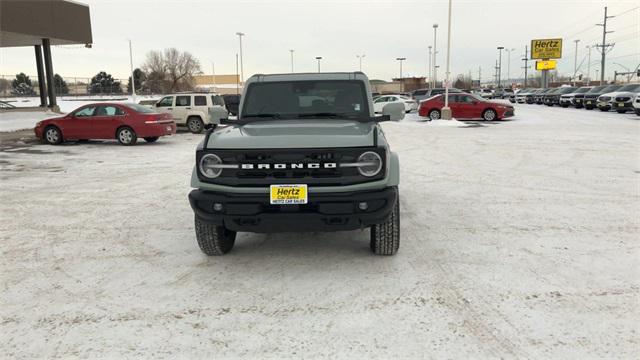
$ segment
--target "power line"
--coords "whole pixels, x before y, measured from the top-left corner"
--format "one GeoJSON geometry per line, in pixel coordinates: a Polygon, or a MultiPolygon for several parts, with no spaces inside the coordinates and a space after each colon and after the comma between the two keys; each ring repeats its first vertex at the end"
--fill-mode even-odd
{"type": "Polygon", "coordinates": [[[600,83],[604,82],[605,74],[605,69],[606,55],[610,48],[612,49],[615,44],[616,43],[610,44],[606,42],[606,34],[613,32],[611,31],[607,32],[607,20],[615,16],[607,16],[607,7],[604,7],[604,19],[602,24],[596,24],[603,27],[602,40],[602,44],[595,44],[596,50],[600,51],[601,55],[601,71],[600,78],[601,76],[600,83]]]}

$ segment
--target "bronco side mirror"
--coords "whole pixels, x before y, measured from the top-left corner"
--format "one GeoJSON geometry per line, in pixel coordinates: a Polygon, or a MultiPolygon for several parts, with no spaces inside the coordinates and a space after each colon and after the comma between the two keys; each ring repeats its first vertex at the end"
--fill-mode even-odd
{"type": "Polygon", "coordinates": [[[213,124],[219,124],[223,123],[223,120],[227,120],[229,115],[228,111],[225,109],[221,107],[216,106],[208,109],[208,114],[210,119],[210,123],[213,124]]]}
{"type": "Polygon", "coordinates": [[[403,119],[405,115],[405,107],[403,103],[389,103],[384,105],[382,109],[382,116],[389,116],[390,121],[398,121],[403,119]]]}

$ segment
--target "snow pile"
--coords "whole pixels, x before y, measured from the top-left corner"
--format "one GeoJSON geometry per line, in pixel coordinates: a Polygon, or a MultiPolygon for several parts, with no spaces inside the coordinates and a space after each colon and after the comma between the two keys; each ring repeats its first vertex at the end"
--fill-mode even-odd
{"type": "Polygon", "coordinates": [[[0,132],[7,132],[26,129],[30,129],[34,128],[37,122],[46,119],[62,115],[48,111],[47,112],[39,111],[27,112],[29,111],[0,111],[0,132]]]}

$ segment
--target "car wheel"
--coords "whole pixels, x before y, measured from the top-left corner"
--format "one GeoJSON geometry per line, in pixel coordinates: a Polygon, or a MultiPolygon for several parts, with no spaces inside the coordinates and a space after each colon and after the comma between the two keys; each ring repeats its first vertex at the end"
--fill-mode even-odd
{"type": "Polygon", "coordinates": [[[119,143],[126,146],[135,145],[137,141],[137,136],[134,130],[129,127],[121,127],[123,128],[119,128],[116,134],[116,137],[119,143]]]}
{"type": "Polygon", "coordinates": [[[604,112],[608,112],[609,110],[610,109],[603,108],[599,108],[600,111],[604,112]]]}
{"type": "Polygon", "coordinates": [[[62,134],[59,128],[55,126],[48,126],[45,130],[43,136],[43,138],[48,144],[55,145],[62,143],[63,139],[62,134]]]}
{"type": "Polygon", "coordinates": [[[144,137],[144,140],[149,143],[151,143],[155,142],[160,138],[158,137],[144,137]]]}
{"type": "Polygon", "coordinates": [[[204,128],[204,124],[200,118],[198,117],[192,116],[187,119],[187,123],[186,124],[189,130],[190,131],[195,134],[198,134],[202,132],[204,128]]]}
{"type": "Polygon", "coordinates": [[[399,248],[400,236],[400,219],[399,198],[398,198],[390,215],[383,223],[372,226],[370,236],[370,249],[377,255],[392,255],[396,254],[399,248]]]}
{"type": "Polygon", "coordinates": [[[439,110],[435,109],[434,109],[430,111],[428,115],[429,119],[433,120],[437,120],[440,119],[441,115],[441,113],[439,110]]]}
{"type": "Polygon", "coordinates": [[[203,253],[209,256],[218,256],[226,254],[233,248],[236,237],[236,232],[228,230],[223,226],[218,226],[202,221],[196,215],[195,220],[195,228],[197,241],[200,248],[203,253]]]}
{"type": "Polygon", "coordinates": [[[483,112],[482,117],[485,121],[493,121],[497,119],[497,114],[495,110],[491,109],[488,109],[483,112]]]}
{"type": "Polygon", "coordinates": [[[624,110],[617,110],[617,113],[623,114],[627,112],[624,110]]]}

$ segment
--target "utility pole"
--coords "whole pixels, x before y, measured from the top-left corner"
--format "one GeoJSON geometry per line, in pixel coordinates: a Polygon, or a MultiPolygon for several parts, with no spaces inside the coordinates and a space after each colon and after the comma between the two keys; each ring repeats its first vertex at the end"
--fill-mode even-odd
{"type": "Polygon", "coordinates": [[[592,47],[589,45],[585,46],[588,50],[588,60],[587,65],[588,69],[587,70],[587,80],[586,78],[587,84],[585,85],[589,86],[591,78],[590,80],[591,72],[590,74],[591,56],[591,51],[592,47]]]}
{"type": "Polygon", "coordinates": [[[433,24],[434,33],[433,52],[433,70],[434,68],[433,75],[434,73],[433,80],[433,84],[432,88],[436,88],[435,87],[437,80],[437,74],[436,70],[437,66],[436,64],[437,54],[437,32],[438,24],[436,23],[437,24],[433,24]]]}
{"type": "Polygon", "coordinates": [[[246,35],[245,34],[241,32],[236,32],[236,36],[237,34],[239,38],[239,42],[240,70],[240,80],[243,84],[244,83],[243,68],[243,59],[242,40],[242,36],[246,35]]]}
{"type": "Polygon", "coordinates": [[[503,46],[500,46],[496,48],[499,50],[499,58],[498,73],[497,78],[498,88],[501,88],[501,53],[504,48],[503,46]]]}
{"type": "Polygon", "coordinates": [[[314,58],[317,60],[317,68],[319,74],[320,72],[320,62],[322,58],[321,56],[318,56],[314,58]]]}
{"type": "Polygon", "coordinates": [[[398,60],[400,64],[400,75],[399,79],[400,83],[400,92],[403,92],[404,89],[402,75],[403,77],[402,70],[402,62],[407,59],[403,57],[399,57],[395,59],[398,60]]]}
{"type": "Polygon", "coordinates": [[[289,52],[290,52],[291,66],[291,73],[294,73],[294,51],[295,51],[294,49],[290,49],[289,52]]]}
{"type": "Polygon", "coordinates": [[[431,87],[432,75],[432,46],[428,46],[429,53],[428,62],[428,73],[429,87],[431,87]]]}
{"type": "Polygon", "coordinates": [[[575,49],[574,64],[573,83],[574,88],[576,85],[577,67],[578,49],[579,39],[575,39],[577,40],[574,40],[575,44],[575,49]]]}
{"type": "Polygon", "coordinates": [[[525,45],[525,53],[522,60],[524,61],[524,68],[523,66],[524,72],[524,87],[525,89],[527,85],[527,81],[528,63],[528,47],[529,46],[525,45]]]}
{"type": "Polygon", "coordinates": [[[600,80],[600,84],[604,83],[605,73],[605,62],[606,58],[607,48],[611,47],[615,44],[606,44],[606,34],[614,31],[607,31],[607,19],[615,17],[613,16],[607,16],[607,7],[604,7],[604,19],[602,24],[595,24],[598,26],[603,26],[602,44],[595,44],[596,48],[600,48],[599,50],[601,53],[601,61],[600,80]]]}

